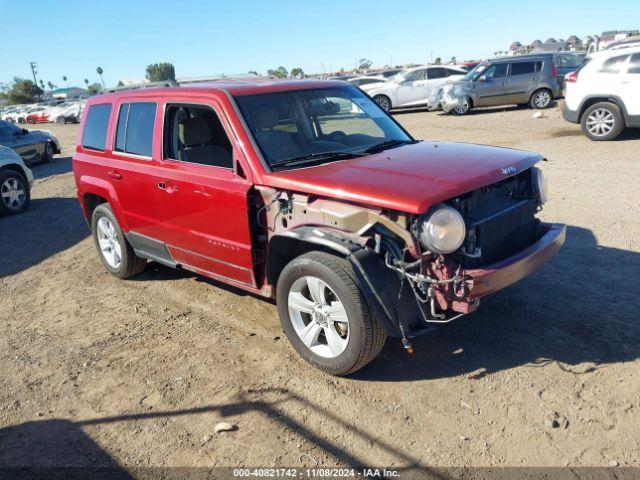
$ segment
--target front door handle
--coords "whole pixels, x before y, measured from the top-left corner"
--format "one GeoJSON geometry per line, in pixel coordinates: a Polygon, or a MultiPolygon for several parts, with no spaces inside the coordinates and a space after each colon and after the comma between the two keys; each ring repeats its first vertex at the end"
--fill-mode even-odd
{"type": "Polygon", "coordinates": [[[111,170],[107,172],[108,176],[116,180],[120,180],[122,179],[122,175],[118,172],[114,170],[111,170]]]}
{"type": "Polygon", "coordinates": [[[165,182],[162,181],[157,183],[158,188],[168,193],[173,193],[178,191],[178,187],[175,185],[169,185],[165,182]]]}

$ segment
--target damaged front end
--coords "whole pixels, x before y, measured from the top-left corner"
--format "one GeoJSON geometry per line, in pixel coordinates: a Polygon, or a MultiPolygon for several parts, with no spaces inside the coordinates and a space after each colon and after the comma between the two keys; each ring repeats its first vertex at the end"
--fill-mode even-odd
{"type": "MultiPolygon", "coordinates": [[[[509,177],[501,181],[447,200],[418,215],[368,207],[265,187],[257,188],[262,200],[261,221],[267,229],[269,246],[267,270],[278,264],[277,257],[293,254],[282,250],[308,245],[337,252],[350,260],[374,315],[383,325],[389,335],[402,337],[406,347],[410,346],[407,339],[429,330],[429,324],[448,322],[477,309],[481,298],[526,276],[545,262],[557,251],[564,241],[564,226],[542,224],[535,216],[546,199],[546,187],[540,171],[534,167],[509,177]]],[[[267,273],[268,280],[273,282],[276,275],[267,273]]]]}

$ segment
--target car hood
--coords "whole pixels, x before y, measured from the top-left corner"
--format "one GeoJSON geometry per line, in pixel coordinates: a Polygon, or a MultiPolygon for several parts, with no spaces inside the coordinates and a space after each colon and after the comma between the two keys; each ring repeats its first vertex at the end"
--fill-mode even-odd
{"type": "Polygon", "coordinates": [[[501,180],[529,168],[543,158],[540,154],[512,149],[470,144],[443,142],[420,142],[390,149],[380,153],[311,167],[268,173],[263,176],[263,184],[276,188],[327,197],[415,214],[421,214],[435,204],[501,180]]]}

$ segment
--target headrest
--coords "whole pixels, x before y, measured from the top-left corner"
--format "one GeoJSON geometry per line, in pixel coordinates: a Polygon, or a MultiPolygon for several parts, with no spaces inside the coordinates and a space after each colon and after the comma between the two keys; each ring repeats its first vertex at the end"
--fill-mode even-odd
{"type": "Polygon", "coordinates": [[[179,125],[179,131],[180,141],[187,147],[206,143],[211,140],[212,136],[208,123],[204,118],[198,117],[188,117],[181,121],[179,125]]]}
{"type": "Polygon", "coordinates": [[[260,130],[272,128],[278,124],[279,120],[278,111],[274,108],[267,108],[261,108],[256,111],[255,118],[255,124],[256,128],[260,130]]]}

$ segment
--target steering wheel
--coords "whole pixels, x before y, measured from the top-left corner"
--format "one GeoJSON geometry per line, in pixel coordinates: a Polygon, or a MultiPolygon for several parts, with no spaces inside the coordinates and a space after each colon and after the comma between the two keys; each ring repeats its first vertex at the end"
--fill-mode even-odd
{"type": "Polygon", "coordinates": [[[326,136],[326,140],[335,142],[340,143],[346,144],[344,140],[346,140],[347,136],[345,132],[343,131],[338,131],[340,130],[332,132],[326,136]]]}

